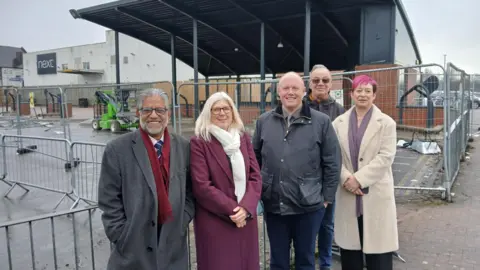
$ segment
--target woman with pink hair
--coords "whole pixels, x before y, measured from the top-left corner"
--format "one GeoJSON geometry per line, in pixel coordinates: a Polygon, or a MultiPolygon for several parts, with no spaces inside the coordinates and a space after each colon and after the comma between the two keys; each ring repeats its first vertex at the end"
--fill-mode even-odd
{"type": "Polygon", "coordinates": [[[342,165],[341,176],[336,196],[337,212],[336,210],[334,234],[336,243],[340,246],[342,270],[361,270],[364,266],[364,254],[366,259],[366,265],[368,270],[393,270],[392,253],[398,249],[398,237],[392,166],[396,152],[396,123],[392,118],[382,112],[374,103],[377,91],[377,82],[372,78],[366,75],[359,75],[353,81],[353,89],[350,94],[355,104],[352,108],[335,120],[333,124],[339,140],[342,152],[342,165]]]}

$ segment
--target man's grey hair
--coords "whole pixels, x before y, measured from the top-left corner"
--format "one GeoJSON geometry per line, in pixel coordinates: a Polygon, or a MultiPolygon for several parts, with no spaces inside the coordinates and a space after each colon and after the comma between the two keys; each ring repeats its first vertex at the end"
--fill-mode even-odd
{"type": "Polygon", "coordinates": [[[311,71],[312,72],[318,69],[324,69],[329,70],[325,65],[319,64],[315,64],[317,65],[314,65],[311,71]]]}
{"type": "Polygon", "coordinates": [[[159,96],[164,99],[165,105],[168,109],[169,107],[169,98],[167,94],[163,89],[153,88],[149,88],[141,91],[140,92],[137,99],[137,107],[138,109],[142,109],[143,107],[143,103],[145,99],[145,98],[153,96],[159,96]]]}

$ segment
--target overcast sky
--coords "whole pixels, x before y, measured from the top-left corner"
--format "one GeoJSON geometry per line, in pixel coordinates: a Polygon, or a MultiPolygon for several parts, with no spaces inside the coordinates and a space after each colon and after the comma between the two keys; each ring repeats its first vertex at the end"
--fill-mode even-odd
{"type": "MultiPolygon", "coordinates": [[[[104,3],[111,2],[111,0],[0,0],[0,24],[2,25],[0,33],[0,45],[6,45],[19,47],[23,46],[28,51],[34,51],[58,48],[105,41],[105,28],[83,20],[74,20],[68,12],[72,8],[76,9],[104,3]]],[[[403,0],[417,40],[424,63],[436,63],[443,64],[444,54],[447,54],[447,61],[451,62],[471,73],[480,73],[480,54],[476,46],[480,40],[475,30],[480,24],[480,17],[477,12],[480,8],[480,1],[476,0],[403,0]]]]}

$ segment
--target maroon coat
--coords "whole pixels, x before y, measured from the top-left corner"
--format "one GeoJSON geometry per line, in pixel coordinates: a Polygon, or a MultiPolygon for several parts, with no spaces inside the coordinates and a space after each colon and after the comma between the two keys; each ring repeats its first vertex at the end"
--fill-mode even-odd
{"type": "Polygon", "coordinates": [[[259,269],[259,253],[258,230],[256,211],[262,188],[260,172],[249,136],[245,134],[241,138],[241,150],[245,163],[247,183],[246,192],[241,202],[237,204],[234,188],[233,176],[229,160],[220,142],[212,136],[212,140],[207,142],[201,138],[194,137],[191,141],[191,169],[193,193],[196,200],[196,211],[194,223],[198,270],[252,270],[259,269]],[[248,220],[246,226],[242,228],[237,228],[234,222],[230,220],[229,216],[234,214],[233,209],[240,205],[252,215],[252,219],[248,220]]]}

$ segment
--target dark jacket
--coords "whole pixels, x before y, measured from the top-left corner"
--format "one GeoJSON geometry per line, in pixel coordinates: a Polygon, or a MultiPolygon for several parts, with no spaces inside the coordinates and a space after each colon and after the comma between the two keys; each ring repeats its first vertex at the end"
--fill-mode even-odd
{"type": "Polygon", "coordinates": [[[313,109],[321,112],[327,114],[332,122],[340,115],[344,113],[345,111],[344,107],[342,105],[335,101],[335,99],[330,96],[329,96],[328,100],[320,102],[319,102],[315,100],[311,100],[310,97],[311,90],[309,90],[307,94],[303,99],[303,100],[309,107],[313,109]]]}
{"type": "Polygon", "coordinates": [[[323,207],[323,201],[334,201],[340,175],[341,165],[341,154],[338,140],[330,120],[327,115],[311,109],[304,103],[299,116],[288,128],[284,118],[281,105],[274,110],[262,114],[256,123],[256,128],[253,140],[253,145],[257,160],[261,168],[262,182],[262,199],[265,211],[284,215],[305,213],[318,210],[323,207]]]}

